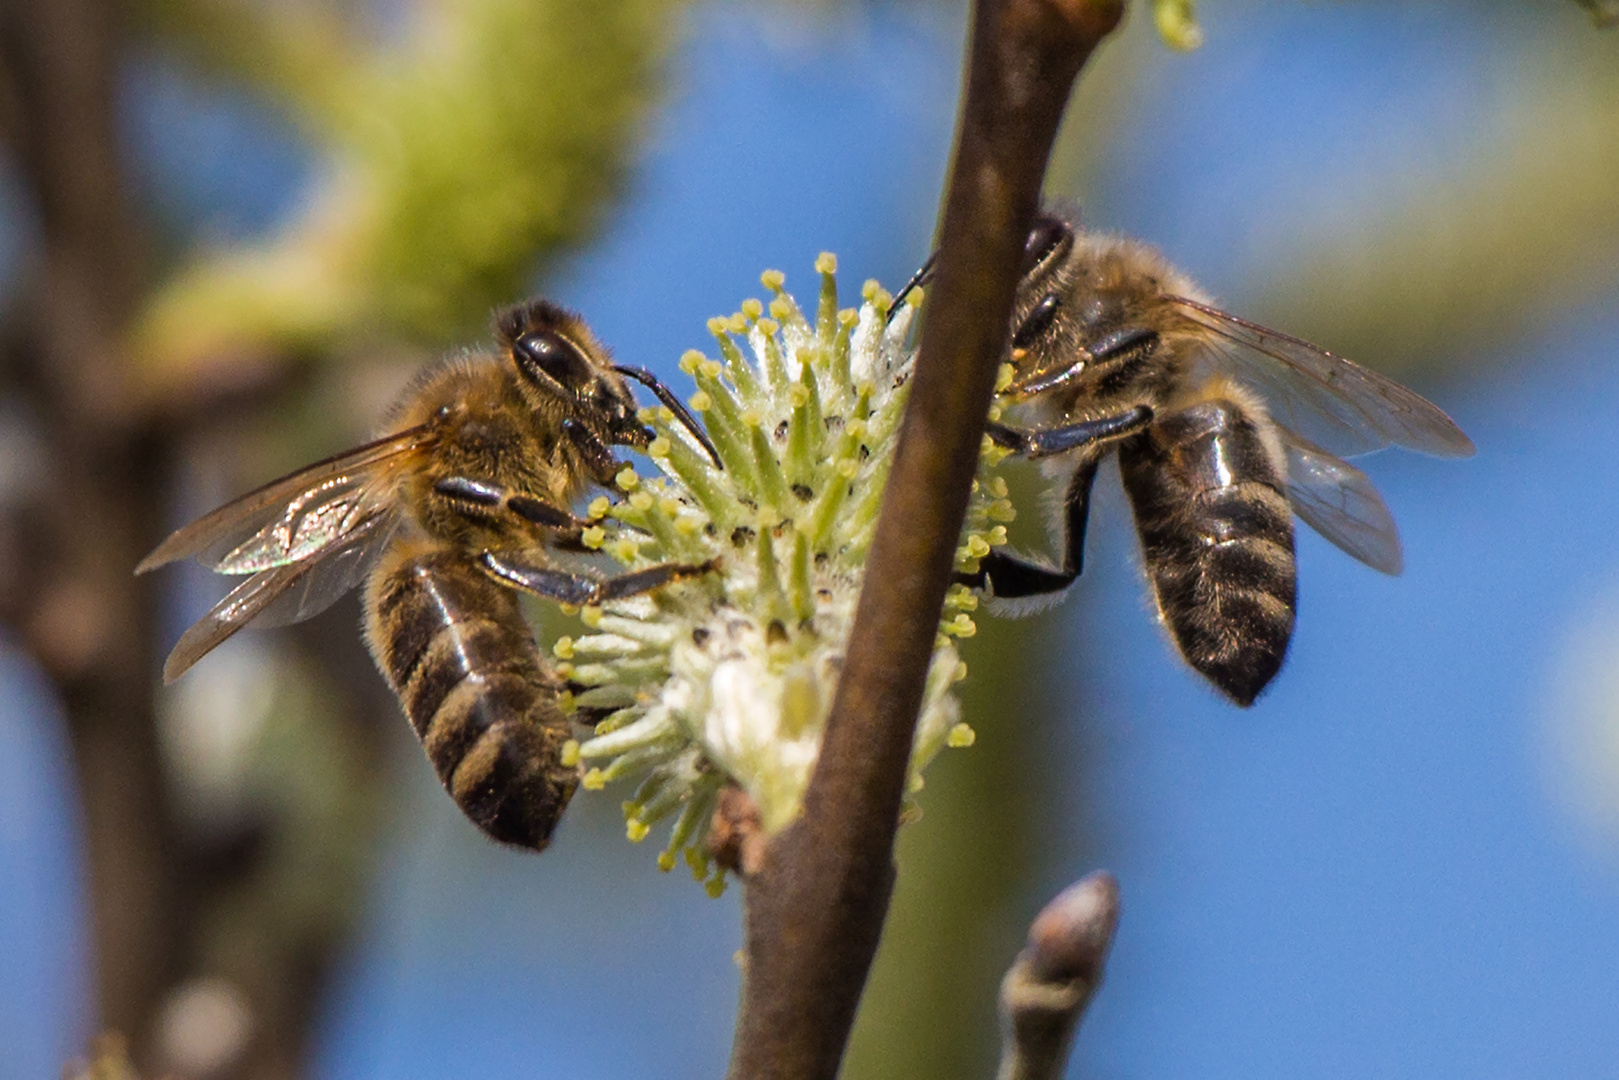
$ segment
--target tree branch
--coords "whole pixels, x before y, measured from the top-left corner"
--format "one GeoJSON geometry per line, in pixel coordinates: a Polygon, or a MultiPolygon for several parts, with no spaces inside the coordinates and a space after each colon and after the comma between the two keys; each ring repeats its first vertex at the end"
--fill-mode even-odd
{"type": "Polygon", "coordinates": [[[1043,909],[1031,925],[1026,948],[1021,952],[1003,980],[1000,993],[1004,1046],[997,1080],[1059,1080],[1066,1064],[1075,1028],[1102,980],[1105,962],[1118,921],[1119,901],[1117,881],[1105,871],[1091,874],[1062,892],[1043,909]]]}
{"type": "Polygon", "coordinates": [[[975,9],[967,86],[944,215],[940,255],[914,380],[840,682],[801,817],[771,840],[759,871],[747,880],[745,981],[730,1074],[733,1079],[831,1080],[837,1071],[885,918],[893,883],[892,848],[918,709],[1005,339],[1025,236],[1037,206],[1046,162],[1071,85],[1093,48],[1119,23],[1123,0],[980,0],[975,9]]]}

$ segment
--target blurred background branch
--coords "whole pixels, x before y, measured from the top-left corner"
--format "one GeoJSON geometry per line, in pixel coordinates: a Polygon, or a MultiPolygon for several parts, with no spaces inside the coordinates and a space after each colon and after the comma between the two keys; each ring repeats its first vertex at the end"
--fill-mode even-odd
{"type": "Polygon", "coordinates": [[[321,401],[359,343],[396,361],[372,366],[387,385],[448,341],[478,337],[490,308],[524,294],[546,259],[592,234],[634,157],[681,4],[662,0],[618,0],[592,5],[524,0],[414,5],[383,30],[381,13],[298,3],[69,0],[9,6],[0,18],[0,124],[22,176],[39,235],[7,339],[4,392],[39,438],[41,474],[6,514],[5,615],[61,696],[71,736],[87,845],[99,1023],[128,1034],[137,1065],[182,1076],[299,1076],[321,987],[361,899],[380,771],[379,726],[398,722],[349,626],[328,620],[254,656],[248,665],[222,666],[154,703],[155,657],[169,611],[132,566],[165,530],[165,506],[198,502],[193,461],[237,461],[240,473],[214,477],[217,490],[242,488],[283,462],[359,440],[387,391],[363,394],[335,413],[321,401]],[[153,50],[274,102],[312,142],[314,181],[300,208],[266,236],[223,245],[187,238],[165,250],[137,201],[116,114],[122,67],[153,50]],[[252,432],[268,416],[293,435],[254,445],[252,432]]]}

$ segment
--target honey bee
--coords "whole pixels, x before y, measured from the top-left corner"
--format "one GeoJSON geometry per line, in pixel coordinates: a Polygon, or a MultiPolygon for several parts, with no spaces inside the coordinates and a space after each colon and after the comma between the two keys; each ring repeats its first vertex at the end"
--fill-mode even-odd
{"type": "Polygon", "coordinates": [[[1293,514],[1354,558],[1386,574],[1400,574],[1404,563],[1397,529],[1386,504],[1363,472],[1341,459],[1394,445],[1440,457],[1466,457],[1475,451],[1472,442],[1441,410],[1409,389],[1319,347],[1221,311],[1155,250],[1134,240],[1088,232],[1057,214],[1041,213],[1028,236],[1009,340],[1013,377],[997,399],[1029,426],[990,423],[989,437],[1025,457],[1042,460],[1060,486],[1060,566],[993,550],[967,582],[1010,600],[1061,593],[1080,573],[1089,494],[1100,460],[1116,451],[1159,612],[1184,660],[1239,705],[1249,706],[1279,670],[1290,639],[1297,607],[1293,514]]]}
{"type": "Polygon", "coordinates": [[[171,682],[244,625],[278,626],[310,618],[363,581],[364,637],[446,789],[466,815],[495,841],[542,850],[577,784],[576,770],[562,765],[562,748],[572,729],[557,700],[565,684],[543,659],[517,606],[518,591],[582,605],[644,592],[712,569],[711,565],[666,564],[610,578],[558,565],[550,551],[582,550],[581,533],[589,524],[568,509],[589,484],[608,485],[622,468],[609,447],[645,448],[653,433],[640,423],[626,377],[647,384],[718,464],[706,434],[670,391],[645,370],[616,364],[579,317],[541,299],[498,313],[494,324],[500,352],[469,353],[426,372],[408,389],[394,413],[391,434],[273,481],[175,532],[138,565],[137,574],[192,555],[217,572],[247,578],[183,635],[164,664],[164,681],[171,682]]]}

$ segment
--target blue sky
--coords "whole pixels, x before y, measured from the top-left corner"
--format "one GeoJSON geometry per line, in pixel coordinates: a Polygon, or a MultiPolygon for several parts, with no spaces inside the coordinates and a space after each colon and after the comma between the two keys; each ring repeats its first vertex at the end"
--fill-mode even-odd
{"type": "MultiPolygon", "coordinates": [[[[1619,1057],[1619,844],[1569,796],[1580,647],[1619,636],[1619,424],[1619,309],[1612,294],[1545,327],[1532,354],[1481,357],[1482,378],[1426,387],[1479,443],[1479,457],[1459,464],[1390,453],[1364,462],[1403,528],[1407,573],[1386,580],[1306,532],[1300,539],[1300,625],[1275,688],[1248,713],[1222,704],[1182,666],[1151,619],[1116,478],[1101,483],[1084,578],[1060,616],[1076,632],[1060,669],[1096,708],[1056,766],[1086,780],[1069,794],[1100,835],[1052,834],[1052,866],[1116,871],[1126,904],[1108,982],[1082,1032],[1073,1073],[1101,1077],[1522,1077],[1607,1075],[1619,1057]]],[[[400,725],[408,808],[389,846],[369,925],[320,1029],[320,1075],[342,1080],[449,1076],[700,1077],[722,1072],[735,997],[738,905],[651,872],[649,852],[623,845],[612,799],[579,800],[555,849],[532,861],[481,845],[429,777],[400,725]]],[[[602,243],[569,264],[547,288],[586,313],[623,359],[669,370],[683,348],[704,343],[703,321],[753,294],[765,266],[804,281],[817,251],[836,250],[845,282],[901,280],[925,251],[950,136],[960,29],[937,15],[881,6],[818,30],[718,15],[704,8],[677,64],[678,83],[630,200],[602,243]]],[[[1489,96],[1474,92],[1490,57],[1506,47],[1453,5],[1270,3],[1205,10],[1210,42],[1190,59],[1141,49],[1152,69],[1084,198],[1091,221],[1153,239],[1221,296],[1263,296],[1264,251],[1253,237],[1287,231],[1339,185],[1345,196],[1474,132],[1489,96]]],[[[49,1075],[81,1034],[73,1000],[83,978],[61,735],[16,663],[0,675],[0,1079],[49,1075]]],[[[153,144],[185,151],[161,120],[198,107],[160,76],[149,76],[153,144]]],[[[222,233],[267,220],[274,210],[244,194],[222,233]]],[[[272,145],[273,177],[294,177],[298,167],[272,145]]]]}

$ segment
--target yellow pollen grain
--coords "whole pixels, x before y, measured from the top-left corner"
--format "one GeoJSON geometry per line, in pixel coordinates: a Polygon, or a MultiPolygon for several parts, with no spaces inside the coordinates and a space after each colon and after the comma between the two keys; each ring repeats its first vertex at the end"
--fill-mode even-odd
{"type": "Polygon", "coordinates": [[[649,456],[655,459],[665,458],[672,452],[672,443],[667,437],[658,436],[649,443],[647,450],[649,456]]]}
{"type": "Polygon", "coordinates": [[[779,322],[784,322],[791,317],[794,309],[794,304],[783,296],[778,296],[770,304],[770,314],[779,322]]]}
{"type": "Polygon", "coordinates": [[[626,833],[628,840],[632,843],[641,843],[650,832],[650,826],[638,819],[632,818],[626,822],[626,833]]]}
{"type": "Polygon", "coordinates": [[[639,546],[634,540],[627,537],[620,537],[607,548],[609,554],[619,561],[626,564],[632,561],[639,551],[639,546]]]}
{"type": "Polygon", "coordinates": [[[606,539],[606,530],[599,526],[591,526],[581,531],[581,543],[586,547],[592,550],[600,550],[606,539]]]}
{"type": "Polygon", "coordinates": [[[745,334],[748,328],[748,321],[745,315],[741,313],[736,313],[732,315],[727,324],[727,328],[731,334],[745,334]]]}
{"type": "Polygon", "coordinates": [[[573,768],[579,764],[580,756],[580,745],[577,740],[569,739],[564,742],[560,757],[560,763],[567,768],[573,768]]]}
{"type": "Polygon", "coordinates": [[[698,367],[705,358],[701,351],[694,349],[688,349],[680,356],[679,367],[686,374],[694,374],[698,367]]]}
{"type": "Polygon", "coordinates": [[[631,466],[627,466],[615,476],[615,484],[622,490],[626,492],[632,491],[639,486],[640,479],[631,466]]]}
{"type": "Polygon", "coordinates": [[[973,728],[965,722],[958,722],[951,729],[946,738],[946,745],[952,748],[963,748],[972,746],[976,740],[976,734],[973,728]]]}
{"type": "Polygon", "coordinates": [[[555,657],[559,660],[570,660],[574,658],[574,639],[570,636],[563,636],[557,640],[552,650],[555,657]]]}
{"type": "Polygon", "coordinates": [[[714,316],[707,320],[706,326],[711,334],[718,337],[725,333],[729,319],[725,316],[714,316]]]}
{"type": "Polygon", "coordinates": [[[581,786],[587,791],[598,791],[605,788],[606,780],[603,771],[593,767],[585,773],[580,782],[581,786]]]}
{"type": "Polygon", "coordinates": [[[748,298],[742,302],[741,307],[742,314],[751,320],[757,321],[760,317],[764,309],[761,301],[755,298],[748,298]]]}
{"type": "Polygon", "coordinates": [[[588,605],[579,610],[579,616],[582,623],[591,629],[598,629],[602,618],[602,610],[599,606],[588,605]]]}
{"type": "Polygon", "coordinates": [[[668,851],[664,851],[659,854],[657,858],[657,866],[660,872],[668,873],[673,870],[676,864],[676,859],[674,854],[668,851]]]}
{"type": "Polygon", "coordinates": [[[716,360],[706,360],[700,367],[701,374],[711,379],[717,379],[720,375],[723,369],[721,363],[716,360]]]}
{"type": "Polygon", "coordinates": [[[761,284],[767,289],[773,292],[780,289],[784,285],[785,275],[781,271],[768,269],[760,274],[761,284]]]}
{"type": "Polygon", "coordinates": [[[780,330],[780,325],[775,319],[761,319],[758,323],[758,327],[762,333],[768,337],[776,334],[780,330]]]}
{"type": "Polygon", "coordinates": [[[835,274],[837,269],[837,258],[835,254],[830,252],[821,252],[816,259],[814,265],[817,272],[823,274],[835,274]]]}
{"type": "Polygon", "coordinates": [[[699,390],[688,399],[688,404],[693,411],[700,413],[707,412],[712,406],[712,399],[706,392],[699,390]]]}
{"type": "Polygon", "coordinates": [[[650,509],[654,504],[654,497],[645,490],[636,492],[629,497],[628,502],[635,511],[644,512],[650,509]]]}

